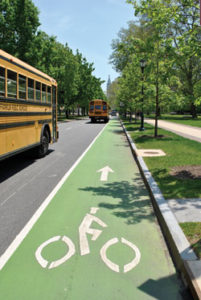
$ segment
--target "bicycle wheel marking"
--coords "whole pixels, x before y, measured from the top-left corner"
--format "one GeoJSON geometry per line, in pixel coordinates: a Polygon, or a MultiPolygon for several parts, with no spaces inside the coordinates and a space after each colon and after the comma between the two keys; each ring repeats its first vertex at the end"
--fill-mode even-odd
{"type": "MultiPolygon", "coordinates": [[[[115,238],[111,239],[107,242],[104,245],[101,249],[100,252],[101,257],[104,263],[112,270],[116,272],[120,272],[120,270],[119,265],[116,264],[107,258],[106,252],[110,246],[111,246],[119,242],[118,238],[115,238]]],[[[141,255],[139,249],[132,243],[123,238],[121,238],[121,242],[126,245],[130,247],[135,253],[135,258],[129,263],[125,265],[124,266],[124,273],[125,273],[135,268],[140,261],[141,255]]]]}
{"type": "MultiPolygon", "coordinates": [[[[61,240],[67,245],[69,249],[66,255],[62,257],[62,258],[55,261],[51,262],[48,268],[49,269],[55,268],[67,261],[69,259],[75,254],[75,247],[73,243],[67,236],[63,236],[61,240]]],[[[56,242],[60,240],[61,236],[56,236],[52,238],[51,238],[40,245],[37,249],[35,253],[35,256],[39,264],[44,268],[46,268],[49,262],[42,257],[42,253],[41,255],[43,249],[50,244],[56,242]]]]}
{"type": "MultiPolygon", "coordinates": [[[[59,236],[55,236],[42,243],[37,249],[35,253],[36,259],[43,269],[44,268],[52,269],[61,265],[71,258],[75,253],[75,246],[71,239],[64,235],[63,237],[59,236]],[[42,256],[42,252],[45,247],[52,243],[59,241],[60,239],[68,246],[68,250],[66,254],[61,258],[55,261],[49,262],[42,256]]],[[[92,207],[90,211],[91,214],[86,214],[81,223],[79,227],[80,254],[82,256],[90,253],[89,242],[88,244],[87,234],[92,236],[91,240],[95,242],[102,232],[102,230],[98,229],[91,228],[92,221],[97,223],[104,228],[108,226],[101,220],[97,217],[93,215],[97,212],[99,208],[92,207]]],[[[120,242],[118,238],[116,237],[106,242],[101,248],[100,253],[101,258],[107,267],[113,271],[119,273],[120,269],[119,265],[114,263],[108,258],[106,253],[109,248],[110,247],[120,242]]],[[[138,247],[129,241],[123,238],[121,238],[121,242],[129,247],[134,251],[135,255],[134,259],[129,263],[124,265],[123,272],[127,273],[138,265],[140,261],[141,255],[138,247]]]]}
{"type": "Polygon", "coordinates": [[[118,238],[114,238],[110,240],[104,244],[100,251],[100,254],[103,261],[110,269],[116,272],[120,272],[119,265],[118,265],[114,263],[110,260],[107,258],[106,253],[107,249],[111,246],[117,243],[118,243],[118,238]]]}
{"type": "Polygon", "coordinates": [[[136,257],[129,263],[125,265],[124,266],[124,273],[125,273],[131,270],[137,266],[137,265],[140,261],[141,255],[139,250],[137,246],[123,238],[121,238],[121,242],[126,245],[127,245],[131,248],[132,248],[136,255],[136,257]]]}

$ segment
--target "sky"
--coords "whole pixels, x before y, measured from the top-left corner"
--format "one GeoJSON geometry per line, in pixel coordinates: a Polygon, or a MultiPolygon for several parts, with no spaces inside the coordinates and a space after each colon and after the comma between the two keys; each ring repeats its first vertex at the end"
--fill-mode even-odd
{"type": "Polygon", "coordinates": [[[39,29],[45,32],[49,35],[57,36],[57,41],[63,44],[66,44],[75,52],[77,48],[87,60],[90,63],[94,63],[95,70],[93,75],[106,81],[102,86],[102,87],[105,92],[109,75],[112,82],[118,75],[109,62],[109,58],[112,53],[111,43],[113,39],[116,39],[121,28],[128,28],[128,22],[134,19],[134,10],[132,4],[127,4],[125,0],[44,0],[31,0],[39,10],[39,18],[41,25],[39,29]]]}

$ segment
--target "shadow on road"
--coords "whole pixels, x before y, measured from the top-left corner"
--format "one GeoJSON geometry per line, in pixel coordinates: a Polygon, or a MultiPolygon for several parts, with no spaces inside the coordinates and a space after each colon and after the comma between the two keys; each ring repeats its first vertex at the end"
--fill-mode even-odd
{"type": "Polygon", "coordinates": [[[127,182],[129,181],[124,181],[109,183],[104,184],[104,186],[95,187],[91,187],[81,188],[80,190],[84,191],[91,192],[96,196],[106,196],[111,198],[111,201],[103,202],[99,203],[99,207],[105,208],[113,211],[113,215],[117,217],[126,219],[127,224],[135,224],[142,221],[142,219],[147,219],[151,222],[155,221],[154,220],[154,216],[153,211],[154,210],[150,209],[151,205],[150,199],[145,188],[143,183],[141,179],[135,179],[133,183],[127,182]]]}
{"type": "MultiPolygon", "coordinates": [[[[27,167],[35,162],[36,162],[37,159],[33,157],[33,155],[28,151],[14,156],[10,158],[4,160],[0,162],[0,183],[1,183],[27,167]]],[[[47,154],[45,155],[49,155],[55,150],[49,149],[47,154]]]]}

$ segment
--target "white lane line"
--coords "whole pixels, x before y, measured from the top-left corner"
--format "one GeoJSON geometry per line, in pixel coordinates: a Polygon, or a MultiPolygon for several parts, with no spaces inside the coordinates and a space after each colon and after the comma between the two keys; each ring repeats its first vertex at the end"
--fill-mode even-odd
{"type": "Polygon", "coordinates": [[[79,163],[89,150],[101,134],[108,124],[107,123],[87,148],[77,160],[69,170],[63,177],[53,190],[49,195],[44,201],[38,209],[25,226],[2,255],[0,258],[0,270],[1,270],[10,258],[21,243],[27,235],[37,221],[41,215],[63,184],[67,179],[79,163]]]}
{"type": "MultiPolygon", "coordinates": [[[[50,164],[49,162],[46,168],[42,168],[40,172],[34,172],[37,174],[35,175],[29,180],[20,186],[18,187],[16,191],[18,192],[24,188],[26,186],[31,183],[34,179],[40,175],[45,171],[51,166],[54,164],[55,164],[56,160],[58,160],[58,158],[55,158],[53,162],[50,164]]],[[[3,206],[7,201],[8,200],[14,195],[17,193],[15,192],[12,194],[1,203],[0,206],[3,206]]]]}
{"type": "Polygon", "coordinates": [[[3,206],[10,198],[16,194],[16,192],[13,193],[3,201],[0,205],[1,206],[3,206]]]}

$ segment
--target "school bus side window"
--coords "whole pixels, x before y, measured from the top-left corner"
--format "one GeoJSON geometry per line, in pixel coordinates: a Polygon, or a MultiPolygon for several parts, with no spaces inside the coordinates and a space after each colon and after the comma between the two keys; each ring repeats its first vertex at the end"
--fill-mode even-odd
{"type": "Polygon", "coordinates": [[[19,98],[22,99],[26,99],[26,77],[22,75],[19,75],[19,98]]]}
{"type": "Polygon", "coordinates": [[[28,99],[30,100],[34,100],[34,80],[33,80],[29,78],[28,79],[28,99]]]}
{"type": "Polygon", "coordinates": [[[17,96],[17,73],[10,70],[8,70],[7,73],[7,96],[12,98],[16,98],[17,96]]]}
{"type": "Polygon", "coordinates": [[[1,67],[0,68],[0,96],[5,96],[5,69],[1,67]]]}
{"type": "Polygon", "coordinates": [[[49,86],[47,86],[47,98],[49,103],[51,103],[51,87],[49,86]]]}
{"type": "Polygon", "coordinates": [[[42,84],[42,102],[46,102],[46,85],[44,84],[42,84]]]}
{"type": "Polygon", "coordinates": [[[39,100],[40,102],[41,98],[41,83],[40,82],[36,82],[36,100],[39,100]]]}

